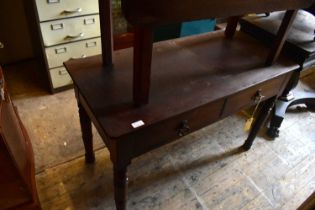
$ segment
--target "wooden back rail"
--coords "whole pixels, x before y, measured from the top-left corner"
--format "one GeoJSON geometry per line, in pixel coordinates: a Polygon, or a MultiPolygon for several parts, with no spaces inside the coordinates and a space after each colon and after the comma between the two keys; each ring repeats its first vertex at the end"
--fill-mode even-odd
{"type": "MultiPolygon", "coordinates": [[[[153,40],[153,28],[158,25],[215,17],[224,17],[229,16],[225,34],[227,38],[232,38],[235,33],[238,21],[241,15],[248,13],[259,13],[276,11],[281,10],[288,10],[283,20],[269,55],[266,61],[266,65],[272,65],[277,59],[280,53],[290,27],[299,8],[305,8],[311,5],[312,0],[263,0],[265,1],[257,0],[201,0],[197,1],[189,0],[173,1],[165,0],[153,1],[143,0],[122,0],[122,6],[125,16],[130,24],[134,26],[134,45],[133,78],[133,99],[136,106],[146,105],[149,101],[151,67],[153,40]]],[[[112,66],[112,53],[113,49],[112,45],[111,0],[99,0],[100,10],[100,15],[103,58],[103,65],[108,66],[112,66]]]]}
{"type": "Polygon", "coordinates": [[[291,10],[310,7],[313,2],[312,0],[197,0],[199,1],[191,0],[126,0],[122,0],[122,5],[123,11],[129,23],[130,23],[134,26],[151,26],[165,24],[209,18],[214,17],[225,17],[236,16],[249,13],[260,13],[284,10],[291,10]]]}

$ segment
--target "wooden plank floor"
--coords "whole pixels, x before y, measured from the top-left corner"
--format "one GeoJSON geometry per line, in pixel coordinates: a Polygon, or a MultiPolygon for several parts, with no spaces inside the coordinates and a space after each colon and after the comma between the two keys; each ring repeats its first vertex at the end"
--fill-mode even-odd
{"type": "MultiPolygon", "coordinates": [[[[242,130],[244,119],[238,116],[233,116],[185,137],[178,141],[142,156],[134,161],[129,168],[129,193],[128,209],[264,209],[296,209],[315,189],[315,128],[314,113],[306,111],[302,113],[290,113],[281,130],[281,137],[274,141],[267,141],[263,138],[259,137],[250,151],[241,153],[237,148],[243,143],[246,135],[242,130]]],[[[93,165],[86,165],[82,157],[47,170],[37,175],[37,181],[40,199],[44,209],[114,209],[112,179],[112,167],[107,149],[105,148],[96,152],[97,162],[93,165]]]]}

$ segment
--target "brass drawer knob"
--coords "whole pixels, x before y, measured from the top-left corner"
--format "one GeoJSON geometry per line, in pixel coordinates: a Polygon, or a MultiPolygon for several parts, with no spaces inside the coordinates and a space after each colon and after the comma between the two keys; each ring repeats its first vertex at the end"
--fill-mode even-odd
{"type": "Polygon", "coordinates": [[[262,102],[260,101],[266,96],[262,95],[262,91],[260,88],[252,98],[252,100],[256,103],[262,102]]]}
{"type": "Polygon", "coordinates": [[[178,129],[178,136],[181,137],[188,134],[190,131],[190,126],[188,124],[188,120],[183,120],[180,124],[179,128],[178,129]]]}

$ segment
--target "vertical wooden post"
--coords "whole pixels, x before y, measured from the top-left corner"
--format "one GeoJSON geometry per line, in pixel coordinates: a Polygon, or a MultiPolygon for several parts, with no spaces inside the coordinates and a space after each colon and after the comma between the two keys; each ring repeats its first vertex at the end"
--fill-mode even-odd
{"type": "Polygon", "coordinates": [[[112,66],[113,62],[112,61],[113,43],[112,22],[112,1],[110,0],[99,0],[99,8],[100,26],[101,32],[102,48],[102,52],[103,66],[112,66]]]}
{"type": "Polygon", "coordinates": [[[149,99],[150,82],[151,70],[152,51],[153,45],[153,31],[151,27],[139,27],[134,30],[134,57],[133,80],[133,98],[135,105],[140,106],[148,103],[149,99]]]}
{"type": "Polygon", "coordinates": [[[241,16],[232,16],[228,18],[227,25],[225,30],[225,34],[226,38],[232,38],[234,35],[235,34],[238,22],[241,16]]]}
{"type": "Polygon", "coordinates": [[[297,10],[288,10],[285,14],[277,34],[266,61],[266,65],[271,65],[276,61],[279,56],[283,46],[286,40],[290,27],[292,24],[297,13],[297,10]]]}
{"type": "Polygon", "coordinates": [[[79,114],[82,137],[85,149],[85,159],[87,163],[91,163],[95,162],[95,156],[93,148],[93,143],[92,126],[91,121],[83,106],[80,103],[78,97],[78,102],[79,114]]]}
{"type": "Polygon", "coordinates": [[[116,166],[116,164],[115,163],[113,167],[114,177],[114,187],[115,199],[116,209],[119,210],[124,210],[126,209],[127,199],[128,184],[127,167],[122,167],[120,168],[116,166]]]}

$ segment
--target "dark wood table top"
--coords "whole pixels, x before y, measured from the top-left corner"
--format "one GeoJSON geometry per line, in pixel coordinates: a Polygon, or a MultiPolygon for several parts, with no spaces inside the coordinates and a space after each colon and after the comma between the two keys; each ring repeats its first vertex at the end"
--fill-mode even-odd
{"type": "Polygon", "coordinates": [[[134,26],[145,25],[153,25],[166,24],[186,21],[200,19],[204,19],[214,17],[227,17],[247,14],[250,13],[258,13],[297,9],[310,7],[314,0],[239,0],[182,0],[178,1],[174,0],[122,0],[122,7],[125,16],[129,23],[130,23],[134,26]]]}
{"type": "Polygon", "coordinates": [[[139,107],[133,106],[132,91],[133,72],[132,67],[132,49],[119,50],[114,53],[114,65],[113,69],[102,67],[101,55],[66,62],[65,65],[80,93],[88,105],[107,136],[114,139],[133,132],[138,129],[142,129],[155,123],[160,122],[178,114],[195,109],[201,106],[238,92],[247,88],[297,69],[298,65],[282,57],[271,67],[264,66],[269,49],[248,35],[238,32],[233,39],[225,39],[223,30],[211,33],[190,37],[156,43],[153,51],[150,99],[149,104],[139,107]],[[141,119],[146,125],[135,129],[130,124],[141,119]]]}
{"type": "MultiPolygon", "coordinates": [[[[286,43],[283,50],[287,52],[290,51],[291,56],[300,60],[304,60],[315,56],[315,43],[314,39],[315,35],[314,33],[315,27],[315,17],[311,13],[301,10],[299,10],[290,30],[287,39],[286,43]]],[[[255,37],[261,40],[263,40],[267,43],[271,44],[274,37],[280,25],[285,12],[273,12],[267,17],[263,15],[254,15],[243,18],[240,22],[243,30],[250,33],[255,37]]]]}

